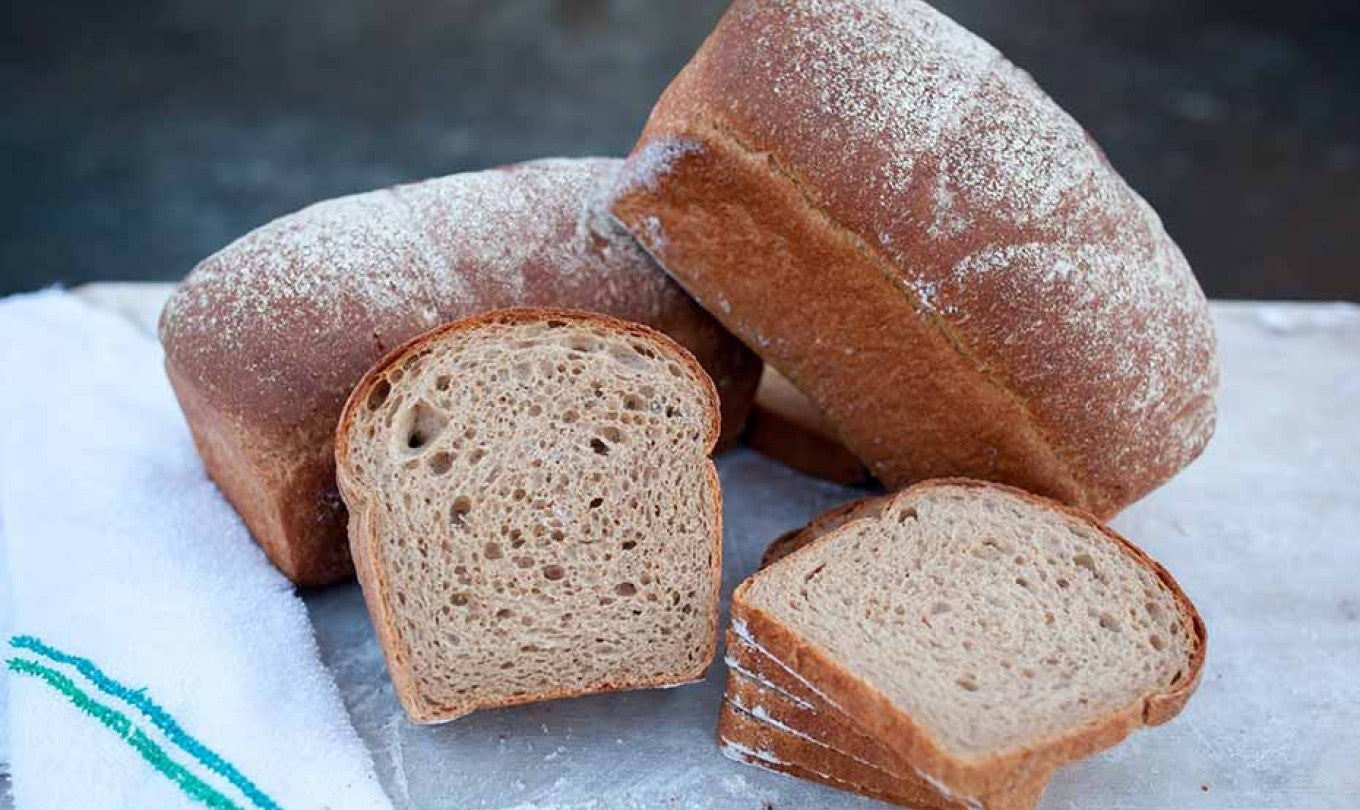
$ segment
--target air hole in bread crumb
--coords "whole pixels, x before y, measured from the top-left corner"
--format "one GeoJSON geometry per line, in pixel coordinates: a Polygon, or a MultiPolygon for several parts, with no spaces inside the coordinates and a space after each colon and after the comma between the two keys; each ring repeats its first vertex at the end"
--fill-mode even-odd
{"type": "Polygon", "coordinates": [[[495,618],[503,620],[511,618],[513,615],[513,611],[508,608],[503,608],[496,611],[495,618]]]}
{"type": "Polygon", "coordinates": [[[616,585],[614,590],[618,595],[627,597],[635,594],[637,590],[636,586],[632,583],[628,582],[624,582],[616,585]]]}
{"type": "Polygon", "coordinates": [[[455,606],[466,606],[469,602],[469,597],[467,593],[459,592],[451,595],[450,599],[450,603],[455,606]]]}
{"type": "Polygon", "coordinates": [[[603,497],[594,497],[589,503],[588,508],[593,509],[599,508],[603,503],[603,497]]]}
{"type": "Polygon", "coordinates": [[[616,444],[623,442],[622,435],[618,428],[611,426],[605,426],[600,431],[602,436],[611,443],[616,444]]]}
{"type": "Polygon", "coordinates": [[[495,560],[503,558],[503,550],[499,544],[493,542],[491,543],[487,543],[484,549],[484,556],[489,560],[495,560]]]}
{"type": "Polygon", "coordinates": [[[908,508],[901,511],[898,517],[899,523],[905,524],[907,522],[911,520],[915,520],[919,517],[916,508],[908,508]]]}
{"type": "Polygon", "coordinates": [[[1158,635],[1154,635],[1149,638],[1149,642],[1153,649],[1160,652],[1165,649],[1165,644],[1162,638],[1158,635]]]}
{"type": "Polygon", "coordinates": [[[549,320],[545,322],[545,326],[550,329],[564,328],[568,325],[567,322],[560,320],[549,320]]]}
{"type": "Polygon", "coordinates": [[[460,530],[466,528],[467,522],[467,516],[470,512],[472,507],[471,499],[466,496],[458,496],[453,501],[450,512],[451,525],[456,529],[460,530]]]}
{"type": "Polygon", "coordinates": [[[1099,576],[1093,559],[1089,554],[1081,553],[1074,556],[1073,563],[1077,566],[1086,569],[1094,576],[1099,576]]]}
{"type": "Polygon", "coordinates": [[[976,692],[979,688],[979,687],[974,676],[970,675],[966,675],[956,680],[956,685],[968,692],[976,692]]]}
{"type": "Polygon", "coordinates": [[[370,391],[366,402],[367,406],[370,411],[377,411],[387,400],[391,392],[391,385],[387,380],[383,379],[378,381],[370,391]]]}
{"type": "Polygon", "coordinates": [[[579,418],[578,413],[574,410],[567,410],[562,417],[562,421],[569,424],[576,422],[579,418]]]}
{"type": "Polygon", "coordinates": [[[602,455],[609,455],[609,448],[604,442],[597,438],[595,438],[590,441],[590,445],[595,454],[602,455]]]}
{"type": "Polygon", "coordinates": [[[632,411],[639,411],[644,409],[646,405],[645,401],[639,396],[630,393],[625,395],[623,404],[625,409],[632,411]]]}
{"type": "Polygon", "coordinates": [[[621,545],[622,550],[631,550],[637,546],[637,541],[628,540],[630,541],[624,541],[621,545]]]}
{"type": "Polygon", "coordinates": [[[545,578],[551,581],[558,581],[565,577],[565,570],[561,565],[552,564],[546,566],[542,569],[542,573],[545,578]]]}
{"type": "Polygon", "coordinates": [[[1102,613],[1099,617],[1099,625],[1101,628],[1115,632],[1118,632],[1120,628],[1118,621],[1109,613],[1102,613]]]}
{"type": "Polygon", "coordinates": [[[446,452],[432,454],[426,462],[431,472],[437,475],[442,475],[447,473],[451,468],[453,460],[452,455],[446,452]]]}
{"type": "Polygon", "coordinates": [[[407,437],[406,442],[408,448],[415,450],[423,448],[439,437],[447,425],[448,418],[427,403],[422,401],[417,403],[405,415],[407,437]]]}

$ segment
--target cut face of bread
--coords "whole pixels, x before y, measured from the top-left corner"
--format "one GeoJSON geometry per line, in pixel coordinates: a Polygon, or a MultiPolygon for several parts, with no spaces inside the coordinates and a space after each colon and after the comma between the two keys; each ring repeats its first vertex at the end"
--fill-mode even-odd
{"type": "Polygon", "coordinates": [[[721,548],[720,498],[710,452],[718,434],[717,398],[712,384],[688,353],[656,331],[601,316],[557,310],[502,310],[440,327],[391,354],[361,382],[346,406],[337,441],[338,478],[351,513],[351,548],[397,692],[413,720],[440,722],[479,708],[618,689],[676,684],[699,678],[714,655],[721,548]]]}
{"type": "Polygon", "coordinates": [[[1178,712],[1197,682],[1203,658],[1203,626],[1190,603],[1163,568],[1092,519],[1016,490],[974,482],[946,481],[923,484],[837,516],[845,521],[748,580],[735,592],[733,613],[737,632],[753,638],[846,713],[859,728],[908,756],[918,769],[966,796],[987,793],[1113,744],[1140,725],[1162,723],[1178,712]]]}

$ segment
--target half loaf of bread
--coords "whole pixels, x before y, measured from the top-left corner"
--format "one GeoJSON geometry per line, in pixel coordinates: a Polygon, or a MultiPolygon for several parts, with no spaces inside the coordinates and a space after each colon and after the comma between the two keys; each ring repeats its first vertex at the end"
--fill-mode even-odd
{"type": "Polygon", "coordinates": [[[341,408],[360,377],[386,352],[437,325],[495,308],[537,306],[584,309],[646,324],[669,335],[692,353],[716,383],[722,399],[726,443],[736,439],[759,378],[759,361],[666,276],[607,211],[608,195],[623,161],[607,159],[541,160],[487,171],[459,174],[317,203],[264,225],[207,258],[184,280],[163,311],[160,327],[167,371],[206,467],[275,565],[296,584],[321,586],[352,574],[345,534],[346,516],[335,485],[333,438],[341,408]]]}

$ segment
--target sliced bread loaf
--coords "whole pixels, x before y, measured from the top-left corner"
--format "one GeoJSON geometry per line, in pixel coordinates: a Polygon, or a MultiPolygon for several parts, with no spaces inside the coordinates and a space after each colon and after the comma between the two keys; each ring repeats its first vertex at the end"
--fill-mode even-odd
{"type": "Polygon", "coordinates": [[[959,797],[974,798],[1018,788],[1068,762],[1114,744],[1139,726],[1163,723],[1178,712],[1197,684],[1204,657],[1204,627],[1192,605],[1166,571],[1122,538],[1084,514],[1008,487],[960,480],[925,483],[832,516],[843,522],[741,584],[734,596],[734,627],[840,710],[860,730],[884,744],[939,787],[959,797]]]}
{"type": "Polygon", "coordinates": [[[491,312],[435,329],[390,354],[365,376],[345,406],[337,437],[337,476],[351,516],[351,546],[363,589],[398,695],[411,718],[421,723],[448,720],[475,709],[602,691],[683,683],[700,677],[714,655],[721,548],[720,493],[710,454],[719,433],[718,399],[712,383],[688,352],[657,331],[603,316],[562,310],[520,309],[491,312]]]}

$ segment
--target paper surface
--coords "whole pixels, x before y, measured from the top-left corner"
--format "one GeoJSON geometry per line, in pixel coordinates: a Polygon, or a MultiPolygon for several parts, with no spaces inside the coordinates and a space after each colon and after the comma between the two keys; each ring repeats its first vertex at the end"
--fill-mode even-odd
{"type": "MultiPolygon", "coordinates": [[[[1167,726],[1137,733],[1124,745],[1059,771],[1040,807],[1121,810],[1288,808],[1354,810],[1360,806],[1360,500],[1360,307],[1343,305],[1215,304],[1224,376],[1218,432],[1205,455],[1169,485],[1128,510],[1113,525],[1169,568],[1197,604],[1209,627],[1209,651],[1203,684],[1183,714],[1167,726]]],[[[728,761],[718,752],[713,731],[726,671],[719,661],[702,684],[668,690],[605,695],[481,713],[435,728],[407,723],[392,693],[357,587],[351,584],[309,593],[306,598],[326,662],[335,674],[356,727],[372,752],[385,787],[398,807],[569,810],[589,808],[873,808],[887,805],[728,761]]],[[[858,493],[798,475],[745,449],[719,459],[725,501],[725,594],[754,569],[767,541],[858,493]]]]}

